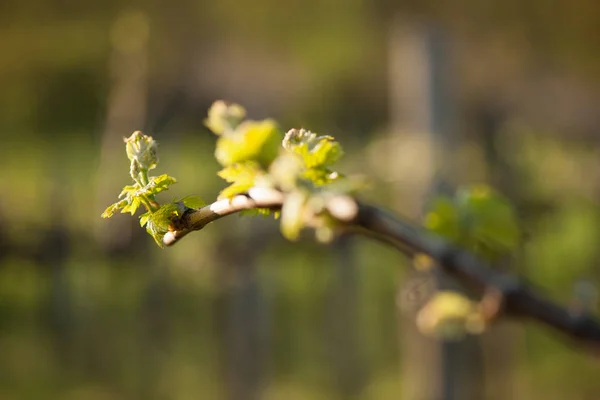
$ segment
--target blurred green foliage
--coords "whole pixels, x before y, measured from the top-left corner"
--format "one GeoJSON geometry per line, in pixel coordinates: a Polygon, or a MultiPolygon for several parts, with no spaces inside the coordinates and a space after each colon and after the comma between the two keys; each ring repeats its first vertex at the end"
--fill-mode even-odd
{"type": "Polygon", "coordinates": [[[502,257],[506,257],[515,253],[518,249],[520,238],[518,223],[514,208],[508,200],[488,186],[482,185],[459,189],[453,199],[442,196],[433,200],[433,203],[426,215],[424,225],[430,230],[491,261],[497,261],[502,257]]]}

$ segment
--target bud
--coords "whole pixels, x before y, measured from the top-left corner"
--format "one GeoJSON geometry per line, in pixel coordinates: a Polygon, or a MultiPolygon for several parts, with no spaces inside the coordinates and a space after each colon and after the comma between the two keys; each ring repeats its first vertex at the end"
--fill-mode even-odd
{"type": "Polygon", "coordinates": [[[127,155],[132,164],[131,169],[132,175],[135,170],[141,169],[146,170],[154,169],[157,165],[158,161],[157,149],[157,145],[151,136],[144,135],[141,131],[135,131],[129,138],[125,138],[126,148],[127,155]],[[134,167],[134,163],[138,164],[134,167]]]}
{"type": "Polygon", "coordinates": [[[313,141],[317,138],[316,134],[304,129],[294,129],[289,130],[285,135],[283,140],[282,145],[286,150],[293,150],[294,147],[300,145],[304,143],[309,143],[313,141]]]}
{"type": "Polygon", "coordinates": [[[219,135],[227,131],[233,131],[243,120],[246,114],[245,109],[239,105],[235,104],[229,104],[221,100],[214,102],[208,112],[208,117],[204,122],[207,127],[216,134],[219,135]]]}
{"type": "Polygon", "coordinates": [[[476,304],[464,296],[458,293],[447,291],[440,291],[419,311],[417,318],[417,325],[422,333],[432,336],[449,340],[459,339],[468,333],[475,334],[481,333],[485,328],[485,322],[476,304]]]}

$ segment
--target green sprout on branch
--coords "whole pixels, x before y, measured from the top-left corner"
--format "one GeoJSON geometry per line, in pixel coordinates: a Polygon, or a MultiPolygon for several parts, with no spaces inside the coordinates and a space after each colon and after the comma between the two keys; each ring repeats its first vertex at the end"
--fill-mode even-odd
{"type": "Polygon", "coordinates": [[[197,196],[189,196],[174,202],[161,205],[155,197],[159,193],[168,190],[171,185],[176,183],[176,179],[166,174],[155,176],[149,176],[148,172],[156,167],[158,163],[157,144],[151,136],[144,135],[141,131],[136,131],[129,138],[125,138],[127,156],[130,161],[130,175],[134,183],[126,186],[118,196],[121,200],[108,207],[102,214],[102,218],[110,218],[118,211],[134,215],[141,206],[147,211],[140,216],[140,223],[154,239],[158,245],[162,247],[162,238],[169,231],[173,218],[182,214],[186,207],[193,208],[200,207],[205,204],[197,196]]]}
{"type": "Polygon", "coordinates": [[[306,224],[307,214],[311,217],[311,225],[316,228],[317,239],[324,241],[332,239],[335,219],[329,217],[324,208],[325,198],[334,194],[351,193],[363,186],[356,180],[347,180],[344,184],[335,186],[329,184],[340,183],[342,175],[332,169],[333,165],[343,154],[341,146],[330,136],[320,136],[303,129],[291,129],[284,135],[273,120],[267,119],[262,121],[244,120],[245,110],[239,105],[217,101],[210,109],[205,124],[218,136],[215,153],[216,160],[224,167],[217,174],[231,185],[220,191],[219,199],[231,199],[237,195],[246,193],[251,187],[277,189],[287,194],[280,212],[262,208],[246,211],[242,214],[281,215],[281,231],[286,238],[295,241],[306,224]]]}
{"type": "MultiPolygon", "coordinates": [[[[276,122],[270,119],[258,121],[245,119],[246,111],[240,105],[217,101],[210,109],[204,124],[217,136],[215,157],[223,168],[217,174],[229,184],[219,193],[218,200],[232,200],[235,196],[246,194],[252,188],[274,189],[286,194],[283,204],[276,209],[258,207],[241,211],[247,215],[274,215],[276,219],[281,215],[281,231],[287,239],[296,240],[305,226],[309,225],[315,228],[317,238],[321,241],[332,240],[336,221],[327,211],[326,202],[334,196],[353,193],[364,186],[361,180],[347,178],[332,168],[343,154],[341,146],[330,136],[320,136],[305,129],[293,129],[283,134],[276,122]]],[[[149,176],[148,172],[158,165],[157,145],[153,138],[137,131],[125,140],[127,155],[130,161],[130,174],[134,184],[125,187],[119,196],[121,200],[107,208],[101,217],[108,218],[118,211],[134,215],[142,205],[146,212],[140,215],[140,223],[162,248],[164,235],[181,227],[181,216],[205,205],[201,200],[193,196],[161,205],[156,198],[157,194],[168,189],[177,180],[169,175],[149,176]]]]}
{"type": "MultiPolygon", "coordinates": [[[[239,195],[245,195],[253,188],[273,189],[285,195],[280,207],[268,208],[255,207],[241,210],[244,215],[274,215],[276,219],[281,216],[281,231],[287,239],[296,240],[305,226],[315,227],[317,239],[325,242],[331,240],[338,222],[325,205],[335,196],[352,196],[366,184],[355,177],[347,177],[335,170],[335,165],[344,154],[341,145],[331,136],[317,134],[305,129],[291,129],[284,134],[273,119],[257,120],[246,119],[246,110],[240,105],[216,101],[209,110],[205,124],[217,137],[214,156],[223,168],[216,173],[229,184],[218,194],[218,200],[230,200],[239,195]]],[[[440,197],[433,202],[425,220],[425,226],[434,232],[490,260],[494,260],[514,250],[518,242],[518,230],[512,209],[509,203],[485,185],[458,190],[455,198],[440,197]]],[[[130,174],[134,184],[125,187],[119,196],[120,200],[106,209],[102,216],[108,218],[118,211],[134,215],[142,205],[146,211],[139,216],[140,223],[161,247],[165,235],[182,227],[182,216],[205,205],[199,198],[192,196],[161,205],[155,196],[177,182],[170,175],[149,176],[149,171],[156,168],[158,163],[157,144],[152,137],[137,131],[125,139],[126,153],[130,161],[130,174]]]]}

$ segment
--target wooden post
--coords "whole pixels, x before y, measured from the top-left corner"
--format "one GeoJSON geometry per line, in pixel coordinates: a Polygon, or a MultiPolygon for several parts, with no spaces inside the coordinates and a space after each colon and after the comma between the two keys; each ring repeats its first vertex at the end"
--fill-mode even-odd
{"type": "Polygon", "coordinates": [[[329,292],[328,320],[329,342],[327,346],[331,351],[332,364],[337,393],[341,399],[354,399],[359,398],[367,383],[364,355],[360,337],[358,303],[358,273],[357,266],[352,254],[353,250],[352,239],[348,236],[341,236],[335,240],[332,247],[335,254],[335,278],[329,292]]]}
{"type": "Polygon", "coordinates": [[[218,252],[220,263],[217,275],[217,284],[221,291],[217,307],[218,324],[223,333],[219,346],[221,350],[225,389],[225,398],[229,400],[258,400],[262,398],[262,390],[265,383],[265,375],[268,353],[269,309],[259,280],[258,267],[258,258],[273,238],[272,226],[261,221],[249,221],[253,235],[242,240],[239,235],[233,235],[223,239],[218,252]]]}
{"type": "MultiPolygon", "coordinates": [[[[391,115],[394,134],[399,136],[399,144],[418,141],[424,142],[429,149],[429,160],[426,154],[414,168],[427,168],[424,164],[429,161],[433,172],[430,180],[414,184],[411,188],[414,194],[414,204],[424,204],[427,197],[449,191],[455,178],[454,167],[452,160],[459,138],[456,134],[456,120],[452,68],[448,38],[444,33],[429,25],[397,20],[392,27],[390,46],[390,85],[391,115]]],[[[471,338],[458,342],[436,342],[421,336],[414,328],[414,314],[403,322],[401,338],[404,358],[403,381],[406,387],[403,399],[456,399],[465,400],[482,398],[481,372],[479,366],[479,346],[476,339],[471,338]]],[[[456,284],[444,276],[435,275],[436,288],[459,290],[456,284]]],[[[415,274],[399,292],[404,293],[410,291],[416,280],[425,279],[421,274],[415,274]]],[[[417,217],[423,210],[415,207],[412,211],[417,217]]]]}
{"type": "MultiPolygon", "coordinates": [[[[512,185],[516,180],[515,175],[504,156],[498,149],[499,137],[506,119],[506,112],[501,105],[491,99],[481,99],[473,111],[471,118],[473,125],[473,132],[484,150],[487,167],[489,183],[518,204],[518,196],[517,189],[512,185]]],[[[494,399],[500,399],[515,398],[515,388],[513,376],[514,367],[516,363],[516,344],[523,339],[523,328],[509,321],[499,321],[493,329],[483,335],[482,340],[485,347],[486,358],[493,361],[493,369],[487,379],[488,385],[485,398],[494,399]]],[[[507,268],[506,263],[501,263],[498,268],[507,268]]]]}

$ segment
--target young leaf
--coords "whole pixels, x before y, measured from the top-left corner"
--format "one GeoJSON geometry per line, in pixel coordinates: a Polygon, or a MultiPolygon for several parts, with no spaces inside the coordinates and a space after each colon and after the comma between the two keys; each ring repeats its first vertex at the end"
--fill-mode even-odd
{"type": "Polygon", "coordinates": [[[219,195],[219,198],[231,198],[235,196],[246,192],[255,185],[256,178],[262,173],[262,171],[257,163],[252,161],[244,161],[246,162],[237,163],[224,168],[217,173],[223,179],[232,184],[228,187],[222,190],[219,195]]]}
{"type": "Polygon", "coordinates": [[[304,160],[307,169],[313,168],[330,166],[339,160],[343,153],[341,146],[330,136],[318,136],[314,133],[303,129],[293,129],[287,132],[283,141],[283,146],[286,150],[294,152],[302,156],[304,160]]]}
{"type": "Polygon", "coordinates": [[[183,198],[178,200],[174,200],[174,203],[179,203],[177,202],[183,203],[185,207],[192,209],[198,209],[208,204],[204,201],[198,196],[192,195],[188,195],[183,198]]]}
{"type": "Polygon", "coordinates": [[[117,211],[128,205],[128,203],[127,199],[124,199],[107,207],[103,213],[101,215],[102,218],[109,218],[113,216],[117,211]]]}
{"type": "Polygon", "coordinates": [[[338,180],[344,176],[338,173],[326,168],[321,167],[317,167],[306,170],[301,174],[302,178],[311,182],[317,186],[321,186],[330,184],[338,180]]]}
{"type": "Polygon", "coordinates": [[[215,153],[216,160],[223,166],[229,166],[235,163],[252,160],[264,166],[268,166],[277,155],[280,147],[281,139],[281,134],[278,129],[276,123],[272,120],[266,120],[262,121],[246,121],[239,125],[235,131],[228,135],[222,135],[217,141],[215,153]]]}
{"type": "Polygon", "coordinates": [[[341,146],[330,136],[318,136],[314,133],[303,129],[293,129],[287,132],[283,141],[283,146],[287,151],[298,155],[302,158],[304,165],[304,171],[301,175],[304,179],[309,181],[318,186],[329,184],[341,178],[341,175],[329,169],[343,154],[341,146]]]}
{"type": "Polygon", "coordinates": [[[147,211],[147,212],[141,215],[140,216],[140,226],[143,227],[144,227],[149,220],[152,214],[150,211],[147,211]]]}
{"type": "Polygon", "coordinates": [[[156,177],[151,177],[148,185],[144,188],[147,192],[152,194],[156,194],[163,191],[168,190],[169,186],[176,183],[176,179],[166,174],[161,175],[156,177]]]}
{"type": "Polygon", "coordinates": [[[342,151],[339,143],[335,142],[331,136],[321,136],[313,144],[308,146],[308,152],[305,157],[306,164],[308,168],[313,168],[323,166],[328,166],[334,164],[342,155],[342,151]]]}
{"type": "Polygon", "coordinates": [[[141,200],[140,198],[136,196],[137,197],[128,197],[128,200],[130,200],[130,203],[124,207],[120,212],[124,213],[128,212],[133,216],[141,204],[141,200]]]}
{"type": "Polygon", "coordinates": [[[127,196],[131,196],[135,194],[136,191],[140,189],[140,185],[136,183],[133,185],[128,185],[124,187],[122,191],[119,195],[118,198],[122,198],[127,196]]]}
{"type": "Polygon", "coordinates": [[[166,204],[160,207],[160,209],[153,213],[147,213],[143,215],[147,232],[152,236],[160,247],[163,247],[162,240],[164,236],[168,231],[174,217],[179,216],[179,205],[171,203],[170,204],[166,204]]]}

